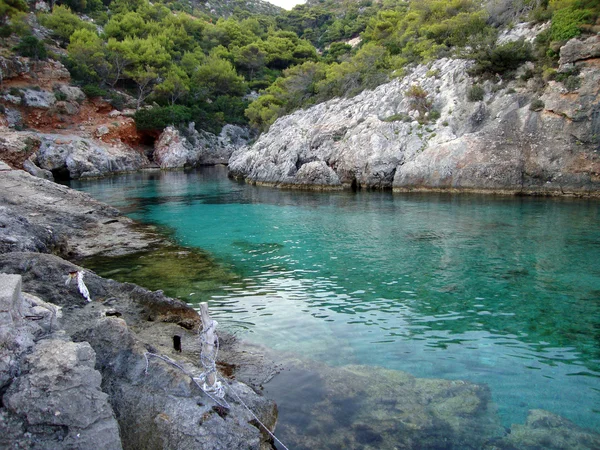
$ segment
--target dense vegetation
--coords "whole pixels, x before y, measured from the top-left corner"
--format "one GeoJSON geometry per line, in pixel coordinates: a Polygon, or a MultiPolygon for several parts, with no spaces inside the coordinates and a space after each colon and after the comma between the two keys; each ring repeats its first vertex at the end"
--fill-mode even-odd
{"type": "MultiPolygon", "coordinates": [[[[54,36],[67,51],[66,63],[74,78],[89,95],[111,95],[118,104],[116,89],[134,96],[137,107],[154,104],[151,110],[140,109],[136,118],[139,129],[160,129],[168,124],[194,121],[199,128],[217,131],[225,123],[248,123],[263,131],[278,117],[297,109],[338,96],[350,96],[401,75],[412,64],[426,62],[445,56],[457,56],[475,59],[473,74],[483,77],[494,76],[510,77],[518,66],[529,59],[536,62],[534,75],[543,81],[558,76],[553,70],[557,62],[557,50],[561,43],[593,27],[600,13],[598,0],[492,0],[484,5],[478,0],[414,0],[352,1],[319,0],[276,15],[252,14],[238,7],[230,18],[211,17],[186,2],[150,3],[146,0],[57,0],[51,13],[38,15],[40,22],[52,30],[54,36]],[[539,36],[535,46],[520,41],[498,46],[496,42],[499,27],[510,26],[518,20],[551,21],[551,26],[539,36]],[[359,45],[351,46],[346,41],[356,37],[359,45]],[[75,12],[88,14],[93,20],[85,20],[75,12]]],[[[46,55],[43,43],[28,35],[22,17],[28,6],[21,0],[0,0],[0,22],[23,37],[15,51],[41,59],[46,55]]],[[[481,97],[474,91],[473,99],[481,97]]]]}

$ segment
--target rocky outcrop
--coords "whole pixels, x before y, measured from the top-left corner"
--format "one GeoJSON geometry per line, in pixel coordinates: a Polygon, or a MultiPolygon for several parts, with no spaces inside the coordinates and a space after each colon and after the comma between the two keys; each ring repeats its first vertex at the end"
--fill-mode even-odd
{"type": "Polygon", "coordinates": [[[147,248],[163,240],[148,229],[133,229],[133,221],[120,215],[117,210],[99,202],[87,195],[42,179],[36,178],[20,170],[13,170],[0,162],[0,253],[19,251],[27,251],[55,253],[72,258],[80,258],[96,254],[121,254],[147,248]]]}
{"type": "MultiPolygon", "coordinates": [[[[36,343],[32,354],[21,359],[18,370],[13,370],[0,410],[0,430],[4,422],[14,428],[17,419],[24,423],[19,429],[30,430],[38,425],[57,434],[55,446],[34,448],[92,448],[97,432],[106,432],[107,438],[98,448],[109,448],[152,449],[265,449],[269,447],[254,418],[243,404],[252,409],[266,426],[274,428],[277,416],[275,405],[239,381],[226,380],[228,395],[224,401],[226,408],[221,407],[199,389],[190,376],[198,377],[201,372],[198,359],[200,344],[197,331],[200,322],[198,314],[183,302],[167,298],[160,292],[150,292],[137,286],[104,279],[85,271],[85,280],[93,301],[88,303],[74,287],[65,286],[64,279],[67,273],[83,269],[53,255],[15,252],[0,255],[0,271],[18,274],[23,280],[23,288],[37,296],[52,300],[62,307],[62,318],[51,336],[36,343]],[[172,336],[179,336],[181,348],[174,348],[172,336]],[[115,433],[113,410],[120,432],[115,433]],[[80,445],[73,445],[73,439],[82,439],[80,445]],[[52,395],[40,396],[44,389],[52,395]]],[[[20,436],[12,434],[10,439],[17,444],[24,442],[20,436]]],[[[226,361],[233,367],[236,358],[226,361]]]]}
{"type": "MultiPolygon", "coordinates": [[[[0,275],[0,292],[0,448],[49,449],[97,448],[116,449],[268,449],[270,438],[255,418],[273,430],[278,413],[274,404],[240,381],[223,378],[228,394],[221,406],[204,393],[193,378],[201,375],[199,330],[200,320],[197,312],[183,302],[166,297],[161,291],[151,292],[137,286],[104,279],[57,256],[40,252],[56,252],[70,257],[133,252],[159,242],[152,235],[133,229],[131,221],[120,216],[116,210],[93,200],[88,196],[0,164],[0,275]],[[83,297],[75,283],[64,284],[69,274],[82,270],[91,301],[83,297]],[[181,344],[174,346],[175,335],[181,344]]],[[[237,366],[236,349],[232,339],[223,339],[229,369],[237,366]]],[[[248,354],[239,359],[248,362],[248,354]]]]}
{"type": "Polygon", "coordinates": [[[201,165],[226,164],[234,151],[246,144],[250,140],[249,130],[233,125],[225,125],[218,136],[204,131],[196,131],[195,126],[192,122],[183,133],[173,127],[167,127],[156,142],[153,157],[154,161],[162,168],[166,169],[198,166],[201,165]]]}
{"type": "Polygon", "coordinates": [[[0,55],[0,70],[2,70],[2,76],[4,81],[14,78],[21,78],[34,80],[39,84],[44,84],[48,82],[66,81],[70,81],[70,74],[64,65],[58,61],[53,60],[43,61],[36,61],[26,57],[17,56],[5,57],[0,55]]]}
{"type": "Polygon", "coordinates": [[[118,425],[106,394],[100,388],[102,376],[94,367],[96,362],[95,353],[88,343],[74,343],[63,334],[57,333],[56,321],[60,316],[59,309],[35,296],[21,292],[21,276],[0,274],[0,301],[2,309],[0,324],[0,388],[2,392],[2,406],[0,410],[0,447],[5,448],[31,448],[41,449],[92,448],[121,449],[118,425]]]}
{"type": "MultiPolygon", "coordinates": [[[[535,93],[535,86],[520,82],[488,81],[481,85],[484,98],[480,101],[468,101],[468,95],[477,81],[468,75],[470,61],[443,58],[427,66],[419,66],[405,77],[349,99],[336,99],[281,118],[251,146],[235,151],[229,162],[230,175],[254,183],[263,183],[285,187],[305,187],[308,180],[314,186],[333,188],[345,187],[405,190],[459,190],[540,194],[598,195],[600,191],[600,155],[598,151],[600,131],[600,72],[588,51],[570,51],[569,61],[579,69],[578,88],[570,91],[560,82],[550,82],[540,94],[535,93]],[[425,91],[427,99],[422,105],[411,91],[425,91]]],[[[600,39],[596,35],[586,41],[583,47],[592,49],[600,39]]],[[[574,40],[566,49],[582,47],[574,40]]]]}
{"type": "Polygon", "coordinates": [[[109,173],[135,171],[150,164],[144,153],[135,151],[123,144],[119,145],[111,145],[95,140],[83,138],[73,135],[38,134],[41,143],[39,149],[36,153],[34,162],[40,168],[51,171],[56,177],[64,179],[74,179],[105,176],[109,173]]]}

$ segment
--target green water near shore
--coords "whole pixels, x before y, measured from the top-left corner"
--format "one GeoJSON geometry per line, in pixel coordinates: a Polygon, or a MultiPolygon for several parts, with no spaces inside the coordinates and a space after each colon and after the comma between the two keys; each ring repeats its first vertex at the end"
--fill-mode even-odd
{"type": "Polygon", "coordinates": [[[208,168],[201,171],[130,174],[97,181],[73,182],[73,186],[117,207],[136,220],[169,228],[176,243],[190,250],[175,247],[119,259],[97,259],[86,265],[102,275],[147,286],[192,303],[207,300],[220,325],[248,340],[332,365],[362,364],[406,371],[416,376],[466,380],[489,385],[504,424],[523,422],[529,409],[542,408],[571,419],[578,425],[600,430],[600,206],[598,201],[430,194],[289,192],[240,184],[227,179],[223,168],[208,168]]]}

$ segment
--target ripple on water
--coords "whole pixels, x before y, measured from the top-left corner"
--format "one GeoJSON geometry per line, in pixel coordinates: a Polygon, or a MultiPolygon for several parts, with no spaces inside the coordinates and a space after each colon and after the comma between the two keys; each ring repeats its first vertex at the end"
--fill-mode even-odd
{"type": "MultiPolygon", "coordinates": [[[[595,250],[600,239],[598,203],[565,200],[409,195],[287,192],[235,184],[216,170],[191,173],[167,173],[149,179],[139,174],[79,185],[90,193],[132,212],[135,218],[169,228],[180,244],[195,248],[184,255],[173,249],[161,249],[154,255],[137,255],[125,260],[96,261],[95,270],[194,302],[209,300],[219,323],[259,343],[338,366],[356,363],[406,371],[421,377],[460,379],[488,385],[504,426],[524,422],[530,409],[543,408],[588,427],[600,428],[600,342],[597,338],[600,327],[600,261],[595,250]]],[[[346,438],[359,447],[376,438],[355,418],[346,438]]]]}

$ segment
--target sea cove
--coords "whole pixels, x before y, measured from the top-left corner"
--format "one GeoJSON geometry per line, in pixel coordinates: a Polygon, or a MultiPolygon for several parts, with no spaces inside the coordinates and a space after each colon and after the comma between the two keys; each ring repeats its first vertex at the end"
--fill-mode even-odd
{"type": "MultiPolygon", "coordinates": [[[[137,283],[192,303],[207,301],[220,326],[246,340],[263,345],[283,354],[332,367],[358,365],[404,371],[418,377],[468,381],[488,385],[504,426],[524,422],[530,409],[544,409],[568,419],[583,427],[600,431],[600,209],[597,200],[430,194],[393,194],[389,192],[310,192],[286,191],[237,183],[227,178],[225,168],[213,167],[191,172],[152,172],[123,175],[95,181],[72,181],[72,186],[120,209],[135,220],[162,226],[185,251],[91,260],[83,264],[103,276],[137,283]]],[[[304,420],[294,411],[310,400],[314,379],[307,370],[302,377],[292,378],[293,388],[274,379],[264,387],[280,406],[278,432],[292,440],[304,420]]]]}

